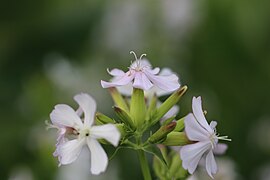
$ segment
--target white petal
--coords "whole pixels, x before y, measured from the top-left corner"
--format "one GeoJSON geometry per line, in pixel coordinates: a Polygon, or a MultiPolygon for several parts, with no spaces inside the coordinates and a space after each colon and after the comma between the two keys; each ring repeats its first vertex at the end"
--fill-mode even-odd
{"type": "Polygon", "coordinates": [[[136,72],[135,75],[133,86],[133,87],[145,90],[149,90],[153,85],[147,77],[146,77],[144,73],[140,72],[136,72]]]}
{"type": "Polygon", "coordinates": [[[222,143],[218,143],[214,149],[213,150],[214,154],[221,155],[225,153],[228,148],[227,144],[222,143]]]}
{"type": "Polygon", "coordinates": [[[117,89],[122,95],[127,96],[131,96],[132,94],[133,87],[131,82],[130,84],[129,82],[129,84],[122,86],[115,87],[117,88],[117,89]]]}
{"type": "Polygon", "coordinates": [[[170,92],[177,90],[179,87],[180,89],[180,85],[178,81],[178,77],[177,76],[173,74],[169,76],[165,76],[155,75],[152,74],[146,70],[144,71],[147,76],[152,82],[155,86],[159,87],[159,88],[164,90],[170,92]]]}
{"type": "Polygon", "coordinates": [[[74,95],[74,99],[79,105],[81,109],[82,107],[82,109],[84,113],[84,124],[88,125],[86,126],[91,126],[93,124],[95,116],[96,108],[96,103],[94,99],[89,95],[84,93],[82,93],[75,96],[74,95]]]}
{"type": "Polygon", "coordinates": [[[185,131],[187,135],[188,139],[190,139],[192,141],[203,141],[208,140],[210,141],[209,137],[210,135],[196,120],[193,114],[191,113],[186,116],[184,121],[185,127],[185,131]]]}
{"type": "Polygon", "coordinates": [[[96,139],[102,138],[106,140],[115,146],[117,146],[119,142],[121,135],[119,131],[115,126],[116,125],[109,124],[105,124],[107,125],[93,126],[90,131],[91,133],[91,137],[93,137],[98,138],[96,139]]]}
{"type": "Polygon", "coordinates": [[[52,123],[58,126],[71,127],[75,128],[82,127],[83,125],[81,120],[74,110],[69,106],[64,104],[60,104],[55,106],[53,111],[51,112],[50,116],[52,123]]]}
{"type": "Polygon", "coordinates": [[[212,134],[213,133],[213,129],[211,128],[206,120],[206,119],[203,113],[202,106],[202,101],[200,95],[198,98],[194,97],[193,96],[192,102],[192,106],[193,112],[195,117],[202,127],[204,127],[208,132],[212,134]]]}
{"type": "Polygon", "coordinates": [[[125,75],[125,72],[119,69],[112,69],[110,72],[107,68],[107,71],[110,75],[115,76],[121,76],[125,75]]]}
{"type": "Polygon", "coordinates": [[[109,82],[103,81],[101,79],[101,84],[103,88],[106,88],[113,87],[126,85],[131,82],[134,78],[134,75],[136,74],[132,73],[130,72],[132,71],[129,71],[122,76],[120,76],[120,77],[113,80],[111,81],[113,82],[109,82]]]}
{"type": "Polygon", "coordinates": [[[91,173],[96,175],[100,174],[100,173],[105,171],[108,164],[108,158],[106,153],[102,147],[99,143],[98,141],[93,138],[87,138],[87,143],[91,153],[91,173]]]}
{"type": "Polygon", "coordinates": [[[217,172],[217,166],[216,162],[214,158],[213,152],[210,150],[206,157],[206,169],[209,176],[213,179],[213,174],[216,174],[217,172]]]}
{"type": "Polygon", "coordinates": [[[78,157],[81,151],[83,146],[85,143],[85,139],[79,139],[81,140],[75,139],[74,140],[68,141],[62,144],[61,144],[57,147],[57,151],[59,158],[60,164],[64,164],[63,165],[69,164],[75,161],[78,157]]]}
{"type": "Polygon", "coordinates": [[[206,151],[210,150],[211,148],[211,142],[203,141],[205,142],[199,142],[192,144],[183,146],[180,150],[180,156],[182,160],[182,165],[184,169],[188,170],[189,174],[193,174],[197,167],[200,160],[206,151]]]}

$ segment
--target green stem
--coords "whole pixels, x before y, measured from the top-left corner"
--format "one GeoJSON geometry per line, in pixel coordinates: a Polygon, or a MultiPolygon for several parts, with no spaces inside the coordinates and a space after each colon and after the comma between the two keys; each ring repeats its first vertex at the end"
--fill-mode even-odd
{"type": "Polygon", "coordinates": [[[150,180],[152,179],[151,176],[148,164],[145,153],[143,150],[137,150],[141,166],[141,169],[143,174],[144,180],[150,180]]]}

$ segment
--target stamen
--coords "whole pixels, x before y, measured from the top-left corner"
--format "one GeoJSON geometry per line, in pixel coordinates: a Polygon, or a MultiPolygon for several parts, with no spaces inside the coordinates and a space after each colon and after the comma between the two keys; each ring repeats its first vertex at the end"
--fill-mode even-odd
{"type": "Polygon", "coordinates": [[[47,120],[46,119],[45,123],[47,126],[46,125],[46,130],[48,130],[53,128],[60,129],[58,127],[52,124],[47,120]]]}
{"type": "Polygon", "coordinates": [[[146,57],[146,54],[142,54],[140,57],[140,61],[145,55],[146,57]]]}
{"type": "Polygon", "coordinates": [[[130,51],[130,54],[133,54],[135,58],[135,60],[139,60],[138,59],[135,52],[134,51],[130,51]]]}
{"type": "Polygon", "coordinates": [[[219,140],[230,141],[231,143],[232,140],[227,137],[229,136],[222,136],[218,137],[219,140]]]}

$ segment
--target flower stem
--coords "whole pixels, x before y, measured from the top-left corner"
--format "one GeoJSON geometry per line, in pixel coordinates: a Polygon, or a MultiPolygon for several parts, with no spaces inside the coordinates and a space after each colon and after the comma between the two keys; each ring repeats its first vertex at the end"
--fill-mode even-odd
{"type": "Polygon", "coordinates": [[[143,174],[144,180],[150,180],[152,179],[151,176],[148,164],[145,153],[143,150],[137,150],[141,166],[141,169],[143,174]]]}

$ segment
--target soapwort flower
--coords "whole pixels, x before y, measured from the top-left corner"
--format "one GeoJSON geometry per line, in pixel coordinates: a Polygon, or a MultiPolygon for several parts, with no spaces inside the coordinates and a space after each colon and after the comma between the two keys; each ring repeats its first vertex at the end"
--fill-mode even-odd
{"type": "Polygon", "coordinates": [[[142,54],[139,60],[136,55],[132,50],[130,53],[134,54],[135,58],[136,58],[135,62],[133,62],[129,68],[129,71],[125,72],[119,69],[114,69],[110,71],[108,69],[108,73],[113,76],[114,76],[113,80],[111,82],[101,81],[101,84],[103,88],[122,86],[128,85],[130,82],[134,88],[136,88],[144,90],[148,90],[155,86],[165,91],[171,92],[174,91],[180,87],[180,85],[178,81],[178,77],[174,74],[168,75],[161,75],[159,74],[160,70],[160,68],[155,68],[153,69],[151,65],[146,59],[141,59],[147,54],[142,54]]]}
{"type": "Polygon", "coordinates": [[[208,175],[213,178],[213,174],[216,174],[218,169],[214,156],[214,151],[221,153],[225,151],[227,147],[223,144],[218,144],[218,140],[223,140],[232,141],[226,136],[220,136],[216,133],[216,129],[217,121],[212,121],[209,126],[204,115],[202,108],[202,104],[201,97],[197,98],[193,97],[192,104],[193,113],[188,114],[185,119],[184,124],[185,122],[185,131],[187,136],[189,140],[194,141],[195,143],[183,146],[180,150],[180,155],[183,162],[182,163],[183,168],[187,170],[191,174],[193,174],[197,167],[199,162],[202,158],[205,159],[205,164],[208,175]]]}
{"type": "Polygon", "coordinates": [[[96,106],[96,102],[92,97],[87,94],[83,94],[74,95],[74,99],[80,106],[77,113],[69,106],[64,104],[60,104],[56,105],[50,115],[53,126],[59,129],[59,135],[57,139],[56,150],[54,154],[56,157],[58,155],[59,165],[64,165],[69,164],[75,161],[78,157],[83,147],[87,145],[90,151],[91,157],[91,174],[99,174],[105,171],[108,163],[108,158],[106,153],[98,141],[98,139],[104,139],[111,143],[112,145],[117,146],[119,142],[120,138],[120,134],[118,130],[114,125],[110,124],[103,125],[97,126],[93,125],[95,116],[96,106]],[[83,119],[79,116],[83,114],[83,119]]]}

